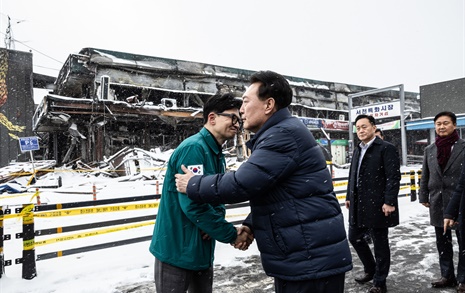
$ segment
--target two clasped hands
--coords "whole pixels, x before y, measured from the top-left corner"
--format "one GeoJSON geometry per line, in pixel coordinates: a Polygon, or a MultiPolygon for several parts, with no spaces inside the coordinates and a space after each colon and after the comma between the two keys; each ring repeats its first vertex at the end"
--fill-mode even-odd
{"type": "MultiPolygon", "coordinates": [[[[237,232],[237,236],[236,241],[230,244],[235,248],[241,250],[247,250],[254,240],[254,236],[250,228],[250,227],[242,225],[241,227],[236,227],[237,232]]],[[[183,165],[180,167],[185,174],[175,174],[176,180],[176,185],[177,191],[186,194],[187,185],[190,178],[194,176],[192,172],[183,165]]],[[[202,236],[204,240],[211,239],[209,235],[202,231],[202,236]]]]}

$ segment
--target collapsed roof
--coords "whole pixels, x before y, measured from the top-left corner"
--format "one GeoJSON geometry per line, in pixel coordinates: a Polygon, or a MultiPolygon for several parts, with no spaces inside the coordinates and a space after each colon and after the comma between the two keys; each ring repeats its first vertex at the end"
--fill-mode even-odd
{"type": "MultiPolygon", "coordinates": [[[[231,92],[240,97],[249,83],[252,71],[186,61],[147,56],[92,48],[84,48],[77,54],[70,54],[58,76],[53,93],[45,96],[37,108],[33,118],[33,130],[40,135],[44,149],[43,159],[52,158],[59,162],[67,162],[76,158],[85,161],[99,161],[125,147],[137,147],[148,149],[161,146],[167,149],[175,146],[186,137],[198,131],[202,124],[202,108],[205,101],[217,92],[231,92]]],[[[324,117],[336,120],[347,120],[347,103],[349,94],[370,89],[365,87],[286,76],[295,92],[291,109],[293,114],[304,117],[315,117],[320,109],[334,109],[333,113],[326,111],[335,117],[324,117]]]]}

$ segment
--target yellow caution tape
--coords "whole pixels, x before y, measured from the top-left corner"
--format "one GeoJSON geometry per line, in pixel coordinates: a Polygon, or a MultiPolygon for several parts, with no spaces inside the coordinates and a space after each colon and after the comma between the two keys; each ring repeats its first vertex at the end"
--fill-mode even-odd
{"type": "MultiPolygon", "coordinates": [[[[40,246],[71,240],[79,239],[88,237],[101,235],[114,232],[123,231],[146,226],[153,225],[156,221],[147,221],[149,222],[126,225],[117,227],[107,228],[81,233],[72,234],[70,235],[57,237],[45,240],[37,241],[31,243],[26,241],[23,242],[23,247],[26,247],[25,244],[27,242],[28,247],[34,246],[40,246]]],[[[228,217],[235,217],[246,216],[249,214],[236,214],[232,215],[225,216],[228,217]]],[[[27,241],[33,241],[32,239],[27,241]]]]}
{"type": "MultiPolygon", "coordinates": [[[[31,213],[34,206],[33,204],[27,206],[29,209],[24,208],[19,214],[8,214],[0,216],[0,220],[7,219],[24,217],[23,216],[29,211],[33,217],[45,218],[52,217],[71,216],[91,214],[99,213],[114,212],[119,212],[124,211],[145,209],[154,208],[158,208],[159,202],[152,202],[154,203],[135,204],[131,205],[111,206],[107,206],[87,208],[65,209],[52,211],[31,213]]],[[[61,208],[61,204],[57,204],[57,209],[61,208]]]]}
{"type": "Polygon", "coordinates": [[[149,222],[134,224],[117,227],[108,228],[102,229],[81,233],[71,234],[73,235],[62,236],[45,240],[39,241],[35,241],[35,246],[41,246],[49,244],[57,243],[66,241],[79,239],[88,237],[101,235],[120,231],[152,225],[156,222],[154,221],[149,221],[149,222]]]}
{"type": "Polygon", "coordinates": [[[32,196],[30,200],[31,203],[33,199],[39,195],[39,190],[37,189],[36,191],[32,196]]]}
{"type": "Polygon", "coordinates": [[[33,250],[35,247],[34,243],[35,245],[34,239],[29,239],[31,240],[24,240],[23,243],[23,250],[33,250]]]}
{"type": "Polygon", "coordinates": [[[34,204],[30,204],[24,207],[23,208],[19,214],[19,216],[23,217],[24,216],[30,213],[32,213],[32,212],[34,208],[34,204]]]}
{"type": "Polygon", "coordinates": [[[24,196],[29,196],[34,194],[29,192],[27,193],[20,193],[9,195],[1,196],[0,194],[0,199],[11,198],[19,197],[24,196]]]}
{"type": "Polygon", "coordinates": [[[45,218],[50,217],[72,216],[81,215],[92,214],[96,214],[110,212],[119,212],[124,211],[145,209],[154,208],[158,208],[159,202],[154,202],[152,203],[137,204],[129,205],[112,206],[108,206],[85,208],[67,209],[54,211],[42,212],[35,213],[35,217],[45,218]]]}
{"type": "MultiPolygon", "coordinates": [[[[408,185],[404,186],[401,186],[399,190],[403,190],[410,189],[410,186],[408,185]]],[[[346,197],[346,195],[337,195],[337,199],[339,200],[341,199],[345,199],[346,197]]],[[[409,195],[408,193],[407,195],[409,195]]],[[[399,196],[401,196],[400,194],[399,196]]]]}
{"type": "Polygon", "coordinates": [[[336,187],[347,186],[348,184],[347,180],[346,182],[333,182],[333,186],[336,187]]]}
{"type": "Polygon", "coordinates": [[[340,200],[341,199],[345,199],[346,197],[346,195],[337,195],[337,199],[340,200]]]}
{"type": "Polygon", "coordinates": [[[245,217],[249,215],[250,214],[235,214],[231,215],[226,215],[225,218],[230,218],[241,217],[245,217]]]}

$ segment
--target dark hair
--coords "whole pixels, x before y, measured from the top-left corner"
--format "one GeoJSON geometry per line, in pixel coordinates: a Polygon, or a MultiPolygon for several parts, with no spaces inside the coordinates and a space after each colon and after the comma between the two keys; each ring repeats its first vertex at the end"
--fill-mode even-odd
{"type": "Polygon", "coordinates": [[[208,99],[203,108],[203,113],[204,125],[208,120],[208,116],[211,112],[220,113],[232,109],[240,109],[242,104],[242,100],[230,93],[221,94],[217,93],[208,99]]]}
{"type": "Polygon", "coordinates": [[[452,112],[448,111],[444,111],[439,113],[434,117],[434,121],[435,123],[437,119],[442,116],[446,116],[450,117],[454,125],[456,125],[456,119],[457,121],[456,115],[452,112]]]}
{"type": "Polygon", "coordinates": [[[272,97],[275,101],[278,110],[289,106],[292,101],[292,97],[293,95],[292,90],[287,80],[281,75],[275,72],[271,71],[258,71],[251,76],[250,81],[252,83],[260,82],[261,84],[258,91],[258,97],[262,100],[272,97]]]}
{"type": "Polygon", "coordinates": [[[355,122],[356,124],[358,120],[363,119],[365,118],[369,120],[369,121],[372,125],[376,125],[376,122],[374,117],[369,115],[361,114],[357,116],[355,120],[355,122]]]}
{"type": "Polygon", "coordinates": [[[384,136],[383,131],[379,128],[378,127],[375,131],[375,133],[378,133],[379,132],[381,136],[385,137],[384,136]]]}

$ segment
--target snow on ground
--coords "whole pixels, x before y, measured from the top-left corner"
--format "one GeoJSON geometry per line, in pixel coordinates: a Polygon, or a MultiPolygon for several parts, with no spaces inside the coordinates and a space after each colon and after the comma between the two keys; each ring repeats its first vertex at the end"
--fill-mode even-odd
{"type": "MultiPolygon", "coordinates": [[[[138,243],[37,261],[37,277],[27,280],[21,278],[21,265],[16,264],[6,267],[5,273],[0,280],[0,293],[99,292],[154,292],[153,279],[153,256],[148,252],[149,240],[138,243]]],[[[439,276],[433,228],[428,225],[428,210],[416,201],[412,203],[409,196],[399,197],[401,225],[390,230],[392,257],[391,273],[388,279],[388,289],[392,292],[452,292],[453,290],[429,290],[429,281],[439,276]]],[[[267,277],[261,268],[259,254],[255,243],[245,252],[236,250],[229,245],[218,243],[216,250],[214,292],[238,292],[247,293],[274,292],[272,278],[267,277]]],[[[40,193],[42,203],[49,204],[92,200],[92,188],[95,183],[98,192],[97,199],[154,194],[156,189],[156,181],[142,181],[120,182],[116,179],[88,176],[74,172],[64,172],[60,174],[63,180],[63,187],[56,189],[42,189],[40,193]]],[[[149,221],[139,227],[90,237],[85,237],[70,241],[60,241],[47,245],[36,246],[35,250],[36,256],[43,253],[143,236],[152,235],[153,224],[149,221]]],[[[12,239],[4,242],[5,259],[14,259],[22,256],[22,239],[15,239],[14,234],[21,231],[21,221],[17,218],[4,220],[5,234],[12,234],[12,239]]],[[[41,229],[89,222],[89,215],[54,218],[35,218],[35,229],[41,229]]],[[[155,214],[157,209],[143,209],[97,214],[92,216],[91,222],[155,214]]],[[[358,259],[354,254],[354,269],[346,275],[346,292],[361,292],[367,290],[367,285],[358,285],[353,280],[355,275],[361,273],[362,268],[358,259]]],[[[25,195],[11,194],[0,194],[1,205],[15,208],[19,203],[30,203],[33,191],[25,195]]],[[[248,207],[228,211],[228,220],[242,219],[248,212],[248,207]]],[[[337,176],[347,176],[347,170],[337,170],[337,176]]],[[[48,235],[45,239],[57,238],[57,235],[48,235]]],[[[61,236],[75,234],[79,232],[69,232],[61,236]]],[[[348,210],[342,208],[345,218],[348,210]]],[[[409,166],[402,171],[410,170],[409,166]]]]}

